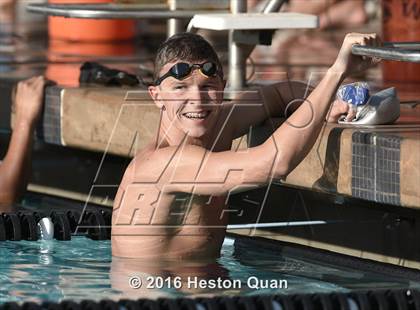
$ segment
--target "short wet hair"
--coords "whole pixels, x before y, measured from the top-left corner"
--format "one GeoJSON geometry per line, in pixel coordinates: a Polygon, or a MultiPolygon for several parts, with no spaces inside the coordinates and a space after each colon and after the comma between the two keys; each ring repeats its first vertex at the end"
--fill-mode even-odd
{"type": "Polygon", "coordinates": [[[189,62],[200,61],[213,61],[217,66],[219,75],[223,80],[223,69],[218,56],[211,44],[201,36],[193,33],[186,32],[173,35],[160,45],[158,49],[155,61],[154,80],[158,79],[162,67],[168,63],[180,60],[189,62]]]}

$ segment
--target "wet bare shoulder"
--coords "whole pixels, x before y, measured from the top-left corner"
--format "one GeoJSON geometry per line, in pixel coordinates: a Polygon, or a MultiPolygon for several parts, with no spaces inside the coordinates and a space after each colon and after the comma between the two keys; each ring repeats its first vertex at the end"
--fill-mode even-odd
{"type": "Polygon", "coordinates": [[[134,158],[127,169],[129,171],[127,177],[130,183],[145,182],[152,182],[156,184],[165,183],[170,177],[171,179],[172,172],[182,170],[185,174],[195,173],[199,165],[197,158],[203,158],[207,150],[197,146],[187,145],[181,145],[176,147],[167,147],[156,149],[149,148],[144,150],[134,158]]]}

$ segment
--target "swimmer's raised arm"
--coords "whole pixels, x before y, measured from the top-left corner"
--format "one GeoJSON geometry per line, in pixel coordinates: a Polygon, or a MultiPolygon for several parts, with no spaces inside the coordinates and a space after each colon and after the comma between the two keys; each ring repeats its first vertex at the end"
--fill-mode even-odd
{"type": "Polygon", "coordinates": [[[38,118],[42,109],[42,103],[43,89],[45,82],[44,77],[40,76],[18,83],[16,91],[15,105],[16,113],[16,117],[12,134],[7,153],[0,165],[0,207],[9,206],[20,198],[26,188],[30,168],[32,140],[34,129],[38,118]]]}
{"type": "MultiPolygon", "coordinates": [[[[234,128],[234,138],[239,137],[247,133],[250,126],[256,125],[271,117],[288,117],[293,113],[305,102],[309,95],[313,90],[312,86],[302,82],[285,80],[287,81],[282,82],[260,87],[258,96],[251,92],[245,92],[237,96],[236,102],[237,106],[233,111],[230,121],[234,128]]],[[[357,34],[348,34],[346,38],[339,56],[333,67],[329,70],[328,75],[333,71],[339,73],[345,64],[343,62],[343,57],[349,57],[350,68],[346,68],[346,72],[340,73],[344,76],[347,76],[353,72],[358,72],[364,68],[357,67],[361,64],[356,61],[361,59],[361,57],[352,56],[348,43],[363,35],[357,34]],[[346,55],[343,54],[346,50],[346,55]]],[[[348,105],[343,105],[336,101],[331,107],[330,111],[325,119],[328,122],[336,123],[340,116],[348,112],[348,105]]],[[[372,42],[367,42],[376,45],[381,44],[380,40],[373,34],[364,36],[372,38],[372,42]]],[[[323,83],[320,83],[317,88],[324,88],[323,83]]],[[[334,93],[327,98],[332,101],[334,93]]]]}
{"type": "Polygon", "coordinates": [[[356,72],[361,72],[376,64],[378,62],[371,58],[364,58],[360,56],[353,55],[351,51],[353,44],[377,46],[381,44],[379,37],[375,34],[363,34],[351,33],[346,36],[336,60],[332,67],[328,71],[318,86],[314,89],[305,102],[298,109],[294,114],[290,116],[287,120],[263,145],[267,148],[276,148],[280,150],[278,158],[279,162],[283,162],[282,166],[286,166],[286,175],[296,167],[304,158],[311,149],[316,140],[330,107],[330,103],[342,81],[348,76],[356,72]]]}
{"type": "Polygon", "coordinates": [[[287,121],[280,126],[266,142],[256,147],[236,152],[232,151],[216,152],[192,145],[181,145],[177,147],[168,147],[149,152],[147,156],[134,161],[129,169],[131,177],[130,183],[152,184],[162,192],[169,194],[178,192],[191,193],[202,195],[222,195],[236,190],[247,189],[268,183],[272,178],[283,178],[299,164],[311,149],[322,127],[333,97],[338,87],[346,76],[354,72],[360,72],[375,64],[371,59],[366,59],[351,54],[351,48],[353,44],[369,45],[379,45],[376,35],[348,34],[345,39],[339,54],[334,64],[327,72],[322,80],[309,96],[306,102],[299,107],[287,121]]]}

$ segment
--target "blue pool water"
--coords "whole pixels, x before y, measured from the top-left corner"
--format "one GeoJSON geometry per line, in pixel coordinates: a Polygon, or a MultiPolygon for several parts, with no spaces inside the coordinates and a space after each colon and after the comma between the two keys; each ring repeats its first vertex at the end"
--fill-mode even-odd
{"type": "Polygon", "coordinates": [[[76,236],[70,241],[6,241],[0,243],[0,303],[10,301],[25,302],[29,301],[40,302],[47,300],[57,302],[65,299],[78,300],[89,299],[94,300],[109,299],[118,300],[122,298],[150,298],[184,296],[239,295],[246,295],[276,293],[283,294],[325,292],[344,292],[355,289],[384,288],[420,288],[420,282],[411,281],[400,275],[392,275],[373,271],[363,271],[358,267],[345,266],[322,262],[318,258],[298,257],[251,244],[235,242],[229,238],[225,240],[221,257],[214,263],[178,262],[154,264],[135,260],[119,259],[111,259],[110,241],[94,241],[82,236],[76,236]],[[205,288],[195,287],[194,281],[204,280],[209,286],[211,278],[216,282],[217,278],[223,279],[224,285],[240,282],[242,287],[205,288]],[[158,277],[164,285],[163,289],[145,287],[148,283],[148,276],[153,276],[155,286],[159,284],[158,277]],[[143,284],[141,288],[131,288],[129,280],[136,276],[143,284]],[[256,283],[263,286],[274,283],[270,280],[278,280],[278,288],[255,288],[256,283]],[[248,282],[250,278],[254,281],[248,282]]]}

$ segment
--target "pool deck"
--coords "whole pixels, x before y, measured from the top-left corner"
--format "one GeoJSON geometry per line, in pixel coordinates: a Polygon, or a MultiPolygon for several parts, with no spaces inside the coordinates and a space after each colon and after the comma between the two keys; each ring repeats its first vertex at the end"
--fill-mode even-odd
{"type": "Polygon", "coordinates": [[[286,179],[287,184],[325,192],[332,194],[339,194],[381,203],[413,208],[420,208],[420,194],[418,184],[420,177],[420,157],[418,151],[420,147],[420,106],[406,105],[401,105],[401,116],[394,125],[355,127],[348,125],[327,124],[312,150],[302,162],[286,179]]]}

